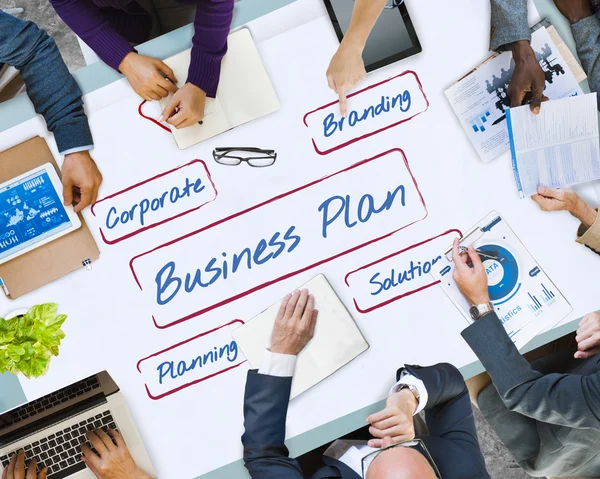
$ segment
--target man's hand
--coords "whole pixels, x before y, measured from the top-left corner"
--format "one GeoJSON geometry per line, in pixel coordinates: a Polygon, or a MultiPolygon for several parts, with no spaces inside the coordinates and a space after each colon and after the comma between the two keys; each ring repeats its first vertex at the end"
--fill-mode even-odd
{"type": "Polygon", "coordinates": [[[87,433],[87,437],[97,452],[97,454],[92,451],[87,443],[83,444],[81,448],[84,455],[82,459],[98,479],[152,479],[136,465],[120,433],[109,429],[108,434],[99,429],[87,433]]]}
{"type": "Polygon", "coordinates": [[[165,118],[167,122],[178,129],[189,127],[199,122],[204,116],[206,97],[206,93],[198,87],[190,83],[187,83],[174,94],[159,119],[160,122],[165,118]]]}
{"type": "Polygon", "coordinates": [[[580,220],[583,225],[589,228],[596,221],[597,212],[574,192],[570,190],[549,188],[549,187],[540,186],[537,193],[531,197],[540,207],[544,211],[558,211],[563,210],[568,211],[571,215],[580,220]]]}
{"type": "Polygon", "coordinates": [[[455,238],[453,246],[453,259],[455,266],[453,274],[453,278],[462,294],[471,305],[489,303],[490,299],[488,291],[488,280],[485,268],[478,254],[471,244],[468,249],[467,253],[461,254],[459,248],[459,239],[455,238]]]}
{"type": "Polygon", "coordinates": [[[571,24],[575,24],[584,18],[594,15],[591,7],[590,0],[554,0],[554,2],[561,14],[568,19],[571,24]]]}
{"type": "Polygon", "coordinates": [[[411,390],[404,389],[389,396],[387,400],[385,409],[368,417],[367,420],[371,425],[369,431],[375,439],[369,440],[368,445],[374,448],[379,448],[383,447],[384,438],[391,438],[393,444],[414,439],[415,435],[413,416],[419,404],[411,390]]]}
{"type": "Polygon", "coordinates": [[[148,101],[153,100],[159,100],[168,96],[169,92],[175,93],[177,89],[176,85],[177,81],[172,70],[163,62],[155,58],[144,56],[134,52],[130,52],[124,58],[119,66],[119,71],[125,75],[134,91],[143,98],[148,101]]]}
{"type": "Polygon", "coordinates": [[[362,50],[364,46],[342,42],[330,63],[326,73],[329,87],[335,91],[339,96],[340,108],[342,116],[347,116],[347,104],[346,93],[366,78],[366,72],[362,56],[362,50]]]}
{"type": "Polygon", "coordinates": [[[584,359],[600,353],[600,313],[596,312],[586,314],[582,319],[577,330],[576,340],[578,344],[578,350],[573,357],[577,358],[584,359]]]}
{"type": "Polygon", "coordinates": [[[280,354],[293,355],[299,354],[306,345],[313,338],[318,312],[318,310],[314,309],[314,297],[308,294],[308,290],[304,289],[287,295],[283,300],[275,321],[271,342],[271,352],[280,354]]]}
{"type": "Polygon", "coordinates": [[[99,186],[102,182],[103,178],[94,161],[91,157],[88,151],[85,151],[66,155],[62,167],[63,194],[65,207],[74,204],[74,211],[77,213],[97,200],[99,186]]]}
{"type": "Polygon", "coordinates": [[[2,475],[2,479],[45,479],[47,475],[47,467],[44,467],[39,474],[36,474],[37,461],[34,459],[30,462],[29,467],[25,470],[25,456],[24,451],[21,451],[12,457],[8,467],[5,468],[2,475]]]}
{"type": "Polygon", "coordinates": [[[515,63],[515,67],[513,73],[508,89],[507,93],[511,103],[511,108],[521,106],[525,98],[526,93],[530,92],[532,95],[532,100],[530,104],[531,111],[535,114],[539,113],[542,102],[548,100],[543,94],[545,87],[545,74],[539,63],[531,46],[528,41],[522,40],[512,44],[513,59],[515,63]]]}

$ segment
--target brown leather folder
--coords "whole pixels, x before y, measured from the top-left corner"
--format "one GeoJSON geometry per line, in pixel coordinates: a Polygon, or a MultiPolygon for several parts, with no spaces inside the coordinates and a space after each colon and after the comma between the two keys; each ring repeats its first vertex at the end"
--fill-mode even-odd
{"type": "MultiPolygon", "coordinates": [[[[81,214],[79,214],[81,222],[80,228],[5,263],[0,265],[0,276],[6,288],[5,293],[11,299],[15,299],[37,289],[78,269],[87,267],[93,261],[99,259],[99,250],[81,214]]],[[[7,181],[46,163],[52,163],[60,176],[60,171],[56,162],[44,139],[36,137],[0,153],[0,184],[7,181]]]]}

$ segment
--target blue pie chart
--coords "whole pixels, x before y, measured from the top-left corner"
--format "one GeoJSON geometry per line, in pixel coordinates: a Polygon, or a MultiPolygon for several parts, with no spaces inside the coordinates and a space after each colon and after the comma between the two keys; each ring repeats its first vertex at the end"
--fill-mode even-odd
{"type": "Polygon", "coordinates": [[[477,247],[478,250],[496,257],[496,259],[487,259],[484,262],[488,276],[488,289],[491,301],[494,302],[499,301],[511,294],[517,285],[519,276],[519,271],[518,264],[513,254],[508,250],[502,246],[494,244],[482,245],[477,247]]]}

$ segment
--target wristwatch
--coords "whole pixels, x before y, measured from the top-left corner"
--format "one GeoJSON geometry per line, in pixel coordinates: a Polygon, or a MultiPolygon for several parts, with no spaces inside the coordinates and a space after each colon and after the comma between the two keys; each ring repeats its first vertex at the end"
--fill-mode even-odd
{"type": "Polygon", "coordinates": [[[492,302],[485,303],[472,306],[469,311],[471,316],[473,320],[477,320],[486,314],[487,314],[495,310],[494,309],[492,302]]]}
{"type": "Polygon", "coordinates": [[[411,391],[415,398],[418,404],[420,401],[420,395],[416,386],[407,384],[402,384],[398,390],[398,392],[399,392],[405,389],[409,389],[411,391]]]}

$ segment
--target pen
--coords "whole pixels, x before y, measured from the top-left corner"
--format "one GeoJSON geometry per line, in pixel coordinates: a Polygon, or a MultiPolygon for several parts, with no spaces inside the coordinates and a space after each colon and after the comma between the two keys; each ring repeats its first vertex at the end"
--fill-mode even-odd
{"type": "MultiPolygon", "coordinates": [[[[166,76],[163,76],[165,79],[174,85],[177,86],[171,79],[166,76]]],[[[165,121],[169,119],[167,118],[168,119],[163,118],[162,113],[161,115],[158,121],[160,121],[159,122],[164,120],[165,121]]],[[[179,111],[179,108],[177,107],[176,106],[175,113],[176,115],[179,111]]],[[[200,125],[204,124],[203,123],[203,120],[201,120],[197,123],[200,125]]]]}
{"type": "MultiPolygon", "coordinates": [[[[475,249],[479,256],[489,259],[497,259],[498,255],[494,253],[490,253],[482,252],[481,250],[475,249]]],[[[468,249],[468,248],[463,246],[459,246],[459,250],[461,254],[467,253],[468,249]]]]}
{"type": "Polygon", "coordinates": [[[7,297],[10,297],[10,293],[7,287],[3,281],[1,277],[0,280],[0,286],[4,292],[7,297]]]}

